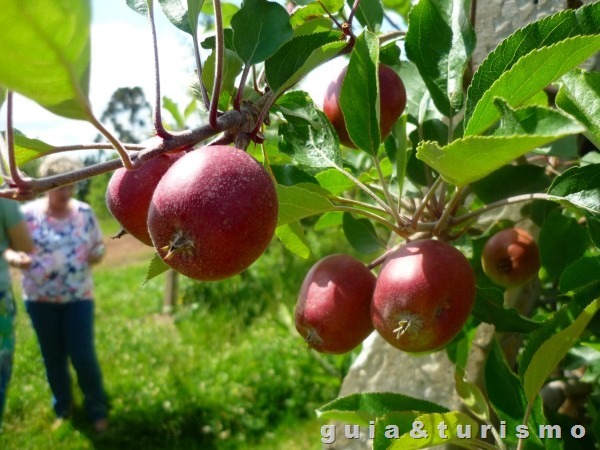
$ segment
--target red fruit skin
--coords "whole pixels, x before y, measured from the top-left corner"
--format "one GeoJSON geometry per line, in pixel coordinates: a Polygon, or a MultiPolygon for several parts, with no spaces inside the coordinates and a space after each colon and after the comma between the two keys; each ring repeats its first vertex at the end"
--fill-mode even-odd
{"type": "Polygon", "coordinates": [[[485,244],[482,253],[482,266],[485,274],[496,284],[506,288],[519,286],[530,280],[538,273],[540,266],[540,259],[538,246],[531,235],[526,231],[520,228],[510,228],[501,231],[492,236],[485,244]]]}
{"type": "Polygon", "coordinates": [[[295,311],[295,324],[298,331],[305,339],[309,347],[323,353],[341,354],[353,350],[374,330],[370,317],[370,305],[376,277],[362,262],[348,255],[336,254],[323,258],[312,267],[306,276],[301,287],[295,311]]]}
{"type": "Polygon", "coordinates": [[[278,202],[274,183],[264,168],[253,158],[242,150],[227,146],[209,146],[187,153],[170,168],[157,185],[151,201],[148,217],[148,228],[154,245],[160,257],[172,268],[190,278],[205,281],[213,281],[230,277],[243,271],[260,257],[271,241],[276,226],[278,213],[278,202]],[[180,248],[165,259],[172,245],[180,248]]]}
{"type": "Polygon", "coordinates": [[[435,240],[420,240],[409,243],[390,254],[386,260],[377,278],[371,309],[371,317],[375,328],[386,341],[396,348],[408,352],[425,352],[439,349],[451,341],[458,333],[468,319],[474,303],[476,292],[475,275],[468,261],[462,253],[449,244],[435,240]],[[403,332],[399,332],[403,325],[407,328],[403,332]]]}
{"type": "MultiPolygon", "coordinates": [[[[381,63],[378,69],[379,83],[381,95],[380,100],[380,134],[382,142],[391,132],[393,125],[405,110],[407,98],[405,88],[403,82],[393,69],[381,63]]],[[[341,72],[336,80],[330,83],[326,91],[322,109],[336,130],[341,143],[346,146],[356,148],[355,144],[350,139],[339,103],[339,97],[343,81],[347,71],[347,66],[341,72]]]]}
{"type": "Polygon", "coordinates": [[[161,154],[144,163],[140,167],[133,170],[122,168],[116,170],[109,181],[106,192],[106,204],[113,217],[118,221],[122,228],[135,238],[148,246],[152,246],[152,241],[148,232],[147,223],[148,210],[154,189],[162,177],[175,161],[181,157],[183,153],[161,154]]]}

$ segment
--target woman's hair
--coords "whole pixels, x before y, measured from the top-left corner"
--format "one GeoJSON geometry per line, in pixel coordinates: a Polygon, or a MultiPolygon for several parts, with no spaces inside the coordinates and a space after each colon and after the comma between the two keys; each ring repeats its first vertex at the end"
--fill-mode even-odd
{"type": "Polygon", "coordinates": [[[80,160],[62,155],[50,155],[43,160],[38,170],[38,175],[41,177],[46,177],[72,171],[82,168],[83,164],[80,160]]]}

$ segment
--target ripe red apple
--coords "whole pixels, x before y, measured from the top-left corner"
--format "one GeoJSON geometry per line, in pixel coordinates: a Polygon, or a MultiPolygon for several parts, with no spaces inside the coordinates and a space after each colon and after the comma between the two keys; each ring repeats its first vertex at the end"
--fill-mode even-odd
{"type": "Polygon", "coordinates": [[[295,324],[298,331],[305,339],[310,347],[320,352],[337,354],[348,352],[358,346],[374,329],[369,314],[372,295],[376,279],[374,275],[363,263],[349,255],[335,254],[326,257],[317,262],[310,270],[303,281],[295,311],[295,324]]]}
{"type": "Polygon", "coordinates": [[[147,223],[148,210],[153,192],[160,179],[176,160],[182,157],[182,152],[172,154],[162,154],[145,162],[138,168],[131,170],[120,168],[113,173],[107,187],[106,194],[106,202],[108,209],[124,230],[138,240],[152,247],[152,241],[148,232],[147,223]]]}
{"type": "Polygon", "coordinates": [[[148,217],[148,229],[158,255],[172,268],[190,278],[206,281],[219,280],[238,274],[252,264],[264,251],[270,243],[277,223],[278,209],[277,195],[273,181],[262,165],[244,151],[230,146],[214,145],[189,152],[172,165],[159,182],[152,197],[148,217]]]}
{"type": "Polygon", "coordinates": [[[463,254],[448,243],[431,239],[415,241],[407,244],[390,254],[386,260],[377,278],[371,309],[371,317],[375,328],[386,341],[396,348],[408,352],[423,352],[439,349],[451,341],[458,333],[465,323],[473,307],[476,291],[474,272],[463,254]]]}
{"type": "Polygon", "coordinates": [[[483,249],[481,261],[484,272],[492,281],[500,286],[507,288],[521,285],[533,278],[537,273],[540,267],[540,259],[538,246],[530,234],[521,228],[508,228],[493,235],[486,243],[483,249]]]}
{"type": "MultiPolygon", "coordinates": [[[[389,136],[394,124],[402,114],[406,106],[407,97],[405,88],[403,82],[393,69],[381,63],[378,69],[380,96],[380,135],[382,141],[389,136]]],[[[339,98],[342,85],[344,79],[347,71],[347,66],[341,72],[335,81],[331,82],[327,88],[323,104],[323,111],[335,128],[341,143],[349,147],[356,147],[349,137],[344,118],[339,103],[339,98]]]]}

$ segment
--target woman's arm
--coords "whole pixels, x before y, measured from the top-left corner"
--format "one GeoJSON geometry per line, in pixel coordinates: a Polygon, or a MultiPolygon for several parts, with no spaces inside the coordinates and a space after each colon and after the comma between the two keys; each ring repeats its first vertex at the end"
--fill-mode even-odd
{"type": "Polygon", "coordinates": [[[25,221],[21,221],[12,227],[8,228],[9,247],[14,250],[20,252],[29,253],[33,251],[34,244],[25,221]]]}

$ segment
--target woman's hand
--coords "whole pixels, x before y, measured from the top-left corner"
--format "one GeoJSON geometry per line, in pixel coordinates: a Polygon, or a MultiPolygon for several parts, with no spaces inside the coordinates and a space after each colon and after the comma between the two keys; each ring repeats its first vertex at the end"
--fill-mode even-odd
{"type": "Polygon", "coordinates": [[[94,264],[100,262],[104,256],[105,252],[105,247],[103,243],[99,243],[94,246],[90,251],[87,259],[89,264],[94,264]]]}
{"type": "Polygon", "coordinates": [[[17,268],[22,270],[30,268],[32,263],[32,259],[30,255],[22,251],[16,251],[9,248],[4,253],[4,257],[7,261],[10,266],[17,268]]]}

